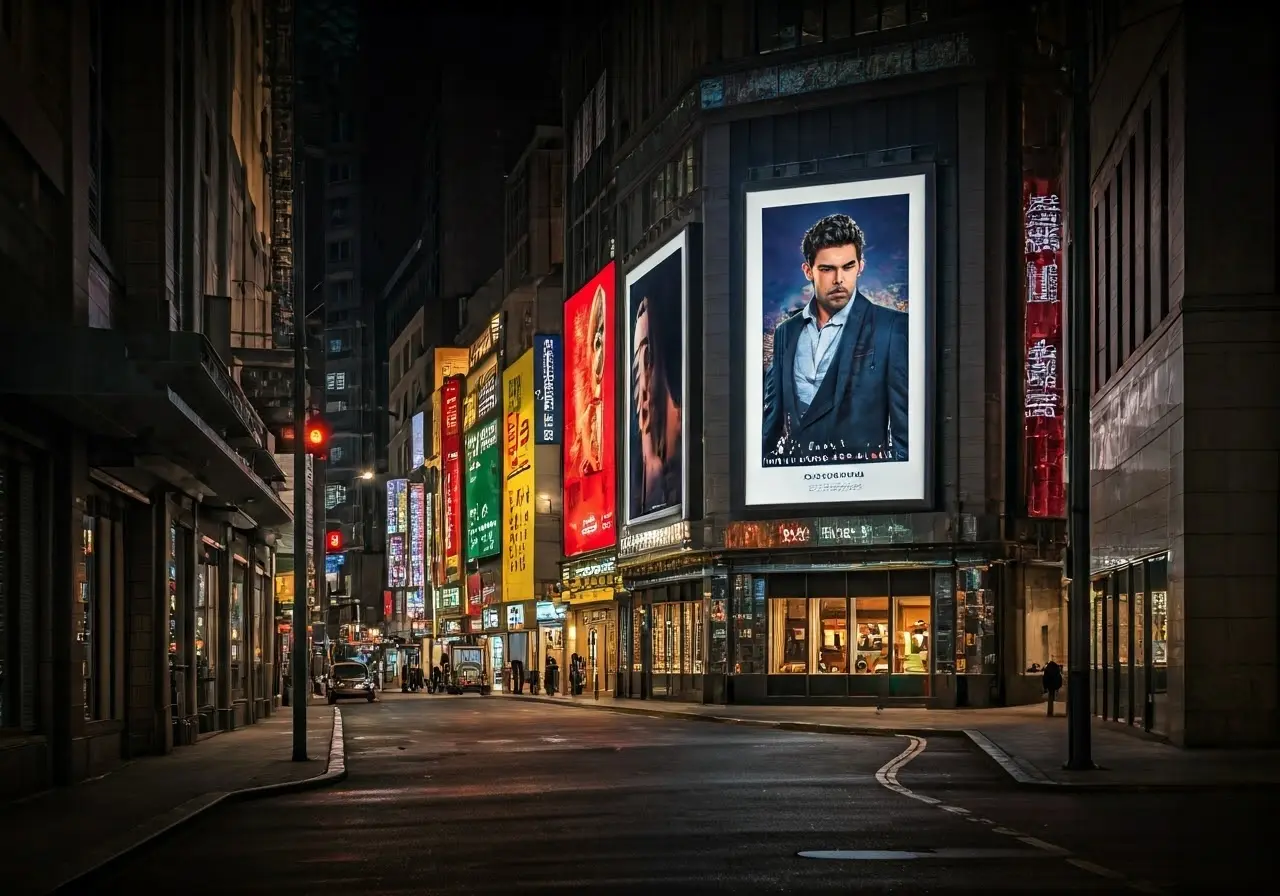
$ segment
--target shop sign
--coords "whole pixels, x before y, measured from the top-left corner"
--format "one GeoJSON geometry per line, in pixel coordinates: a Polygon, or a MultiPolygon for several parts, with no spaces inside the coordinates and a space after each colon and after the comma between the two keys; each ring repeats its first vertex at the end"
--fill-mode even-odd
{"type": "Polygon", "coordinates": [[[554,624],[563,620],[567,612],[567,608],[564,604],[558,605],[551,601],[538,601],[536,604],[536,621],[540,624],[554,624]]]}
{"type": "Polygon", "coordinates": [[[535,335],[534,340],[535,363],[537,367],[534,394],[536,420],[534,444],[559,444],[561,440],[562,422],[561,418],[562,384],[562,347],[559,335],[535,335]]]}
{"type": "Polygon", "coordinates": [[[481,360],[496,348],[501,334],[501,314],[495,314],[491,319],[488,327],[471,345],[468,352],[469,367],[474,369],[481,360]]]}
{"type": "Polygon", "coordinates": [[[479,370],[469,375],[466,381],[466,395],[463,402],[463,427],[467,430],[497,411],[499,396],[499,381],[497,359],[495,355],[487,360],[479,370]]]}
{"type": "Polygon", "coordinates": [[[451,612],[457,612],[461,610],[462,597],[461,588],[458,584],[440,586],[436,591],[436,607],[438,613],[443,614],[451,612]]]}
{"type": "Polygon", "coordinates": [[[602,588],[588,588],[575,590],[566,594],[567,603],[574,605],[614,600],[618,591],[614,586],[602,588]]]}
{"type": "Polygon", "coordinates": [[[660,549],[686,546],[690,537],[690,526],[688,521],[678,521],[653,529],[636,533],[628,533],[620,540],[618,553],[620,557],[628,557],[660,549]]]}
{"type": "Polygon", "coordinates": [[[442,620],[440,626],[440,631],[442,635],[461,635],[463,632],[462,620],[457,618],[442,620]]]}
{"type": "Polygon", "coordinates": [[[487,607],[483,610],[482,623],[484,630],[494,630],[500,628],[500,613],[498,607],[487,607]]]}
{"type": "Polygon", "coordinates": [[[730,523],[725,532],[725,547],[731,549],[756,549],[786,547],[827,547],[913,544],[916,540],[914,530],[908,518],[883,517],[819,517],[806,519],[730,523]]]}
{"type": "Polygon", "coordinates": [[[610,556],[593,560],[577,562],[567,562],[562,566],[563,580],[568,580],[598,576],[613,576],[617,571],[616,557],[610,556]]]}
{"type": "Polygon", "coordinates": [[[515,631],[523,630],[525,623],[525,607],[523,603],[506,605],[507,625],[508,630],[515,631]]]}

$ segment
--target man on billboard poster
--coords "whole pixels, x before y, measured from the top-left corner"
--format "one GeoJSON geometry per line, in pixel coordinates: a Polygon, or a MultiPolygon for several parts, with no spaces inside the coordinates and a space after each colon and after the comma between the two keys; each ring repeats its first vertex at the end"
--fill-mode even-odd
{"type": "Polygon", "coordinates": [[[811,300],[775,328],[772,340],[772,357],[765,374],[762,422],[762,463],[767,467],[896,461],[908,460],[909,335],[907,313],[870,301],[857,287],[866,264],[864,230],[847,214],[830,214],[815,222],[803,235],[801,271],[813,290],[811,300]]]}
{"type": "Polygon", "coordinates": [[[642,294],[633,311],[631,372],[632,384],[632,431],[637,450],[632,451],[629,488],[629,515],[633,519],[679,505],[682,500],[683,476],[681,444],[682,432],[680,383],[681,369],[681,258],[677,252],[635,283],[633,292],[642,294]]]}

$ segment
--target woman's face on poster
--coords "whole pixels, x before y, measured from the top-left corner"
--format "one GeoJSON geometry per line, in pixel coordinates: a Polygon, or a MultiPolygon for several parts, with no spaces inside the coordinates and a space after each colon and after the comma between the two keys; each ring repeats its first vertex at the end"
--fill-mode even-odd
{"type": "Polygon", "coordinates": [[[594,295],[590,318],[591,325],[589,334],[590,342],[591,364],[592,375],[595,389],[598,392],[602,384],[605,360],[606,338],[605,315],[605,295],[603,287],[599,287],[594,295]]]}

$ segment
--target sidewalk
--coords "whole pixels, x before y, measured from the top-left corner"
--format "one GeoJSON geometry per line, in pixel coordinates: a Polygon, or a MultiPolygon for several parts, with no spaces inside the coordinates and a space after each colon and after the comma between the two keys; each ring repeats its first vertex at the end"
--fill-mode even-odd
{"type": "Polygon", "coordinates": [[[292,762],[292,713],[285,707],[264,721],[233,732],[221,733],[166,755],[136,759],[100,778],[35,794],[0,806],[0,862],[14,891],[31,894],[48,893],[230,797],[244,797],[327,783],[331,773],[345,772],[339,714],[319,702],[308,705],[308,762],[292,762]],[[244,793],[253,788],[265,788],[259,793],[244,793]]]}
{"type": "Polygon", "coordinates": [[[933,710],[892,708],[879,713],[872,707],[732,706],[667,703],[663,701],[582,697],[507,695],[509,699],[535,701],[564,707],[828,733],[938,737],[963,737],[1002,768],[1015,784],[1028,788],[1087,790],[1185,790],[1242,787],[1280,789],[1280,750],[1186,750],[1095,720],[1092,729],[1092,756],[1099,769],[1092,771],[1068,771],[1061,768],[1068,752],[1065,714],[1047,719],[1044,704],[990,709],[933,710]]]}

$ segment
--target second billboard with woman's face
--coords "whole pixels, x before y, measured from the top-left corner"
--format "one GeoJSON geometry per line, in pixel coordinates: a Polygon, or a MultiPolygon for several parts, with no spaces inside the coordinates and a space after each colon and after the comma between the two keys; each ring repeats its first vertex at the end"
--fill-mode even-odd
{"type": "Polygon", "coordinates": [[[624,500],[628,525],[683,512],[686,500],[687,469],[684,432],[687,373],[686,325],[688,310],[688,233],[686,229],[626,274],[626,362],[629,366],[628,385],[625,393],[626,421],[624,500]]]}
{"type": "Polygon", "coordinates": [[[565,557],[612,547],[616,541],[615,508],[615,430],[614,411],[615,365],[614,334],[615,267],[612,261],[566,302],[564,310],[564,389],[565,407],[563,462],[563,535],[565,557]]]}

